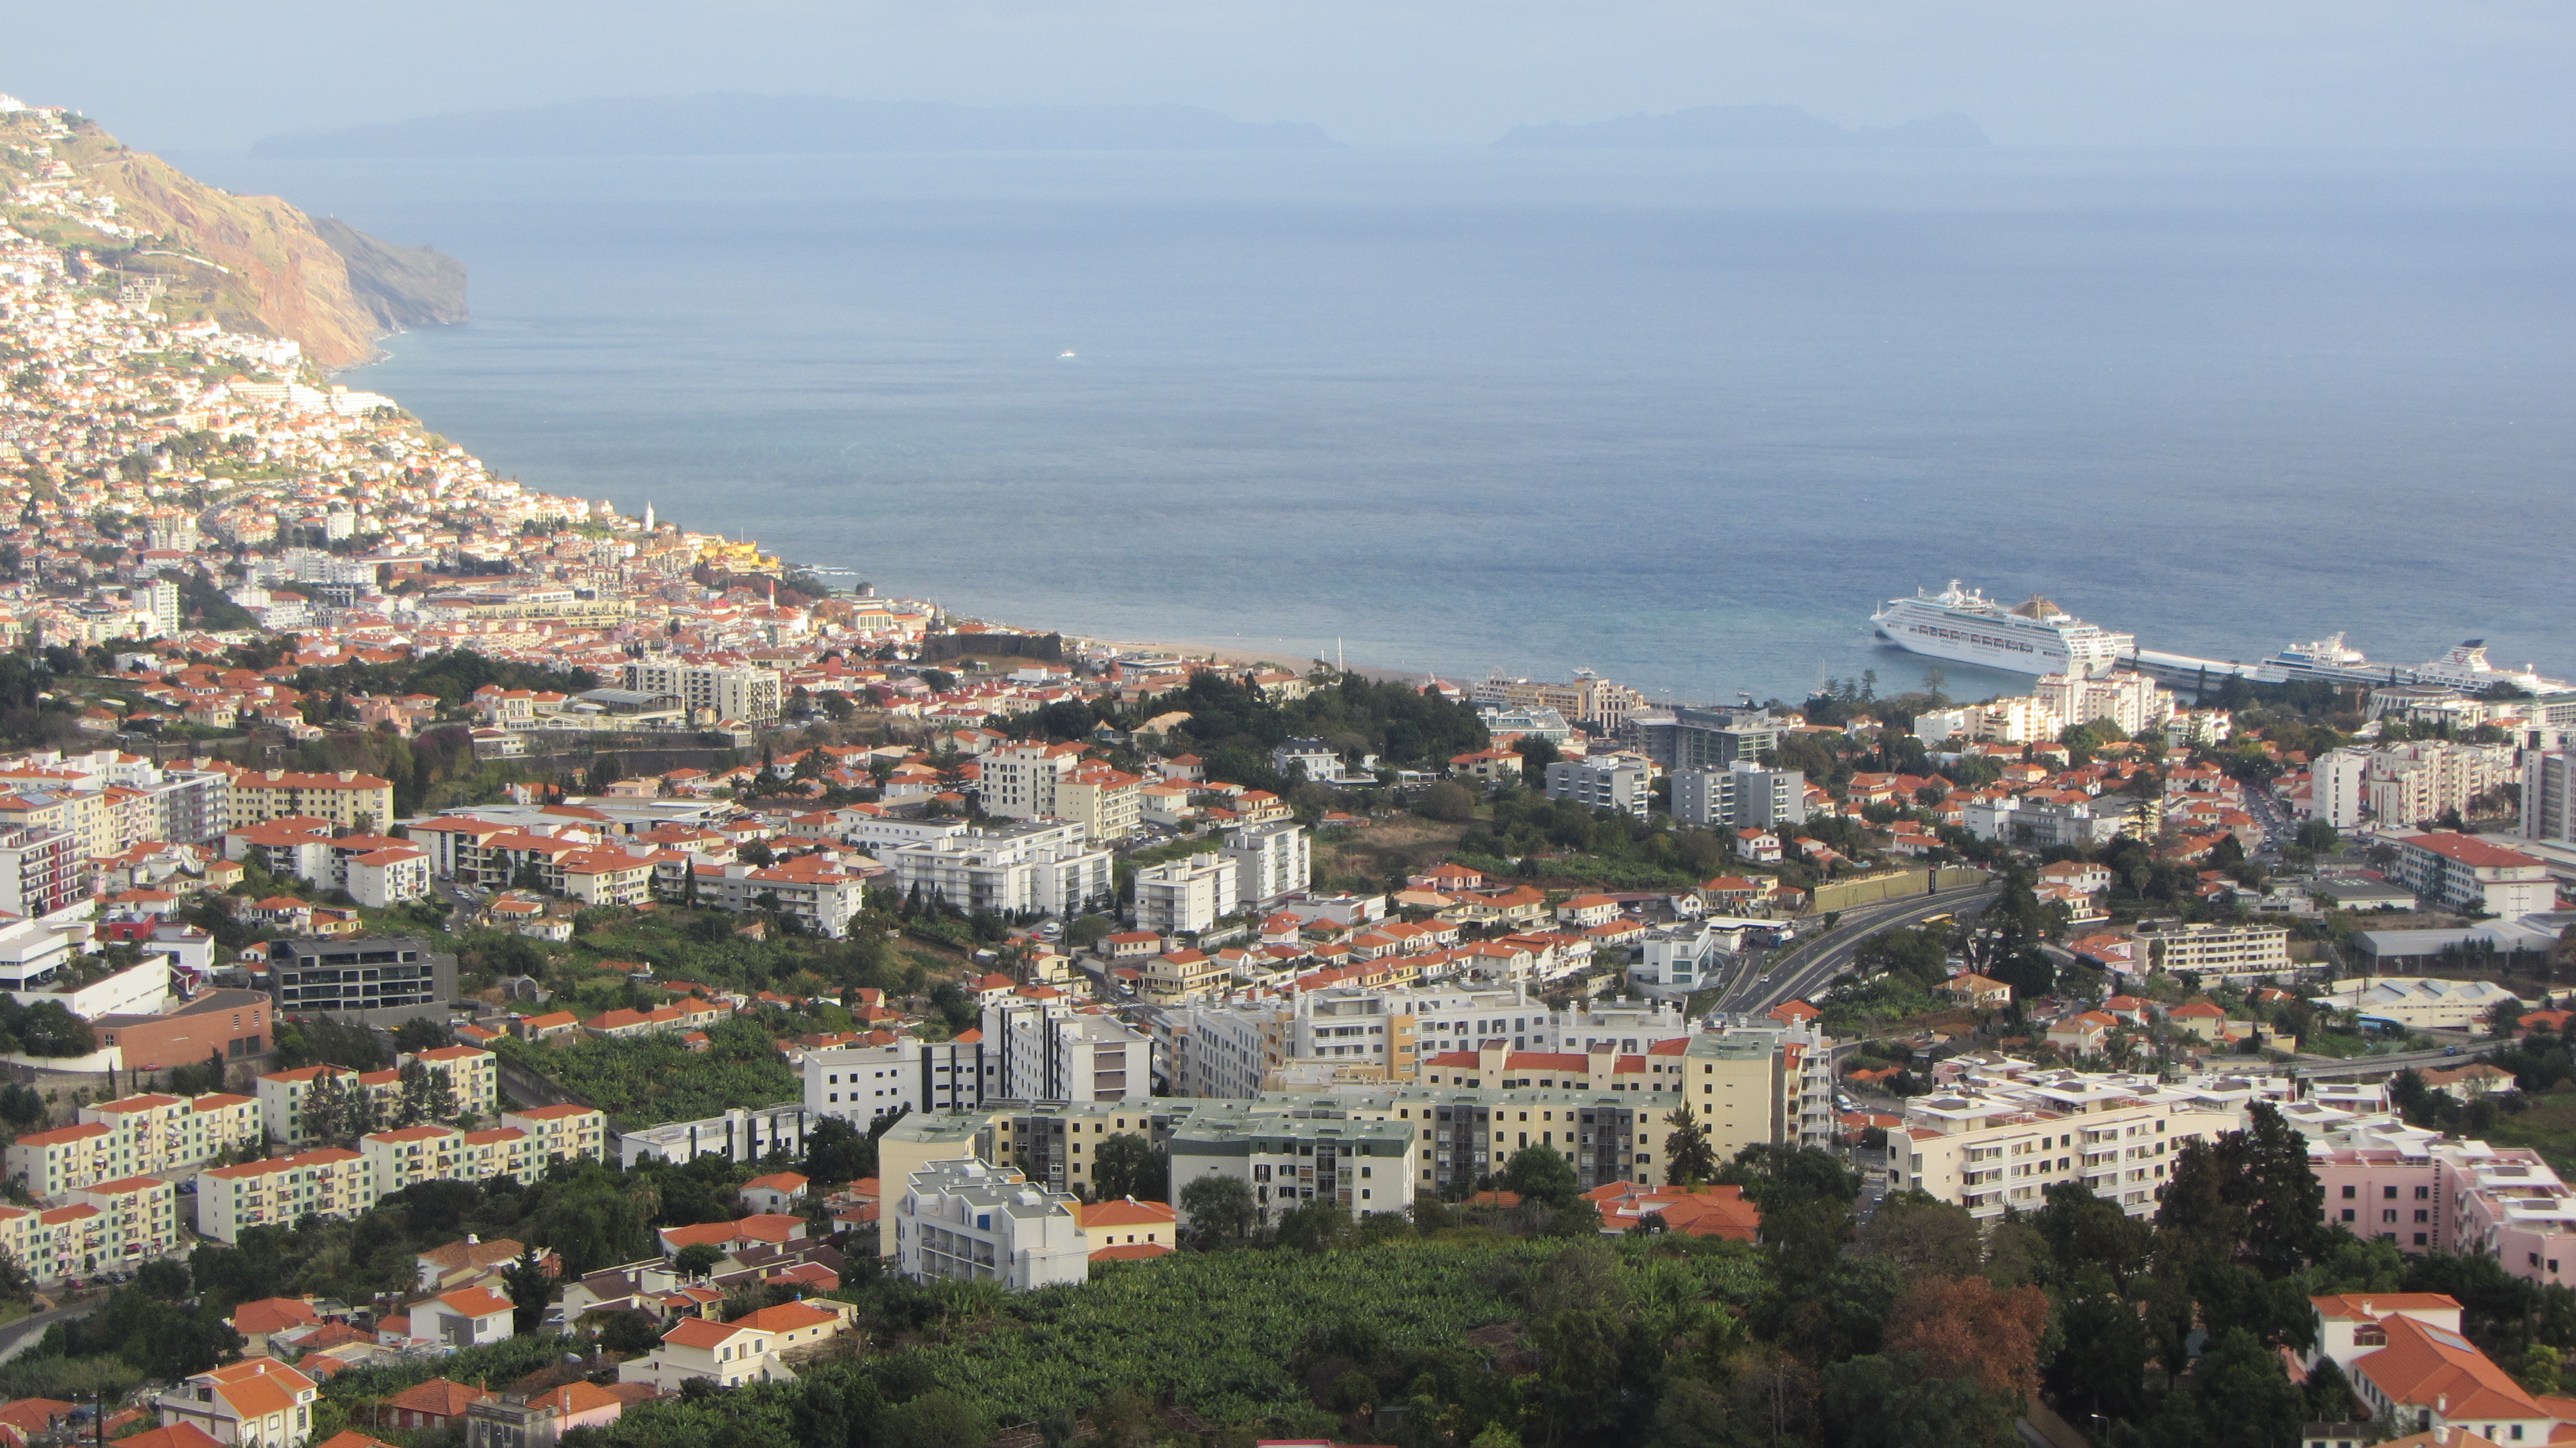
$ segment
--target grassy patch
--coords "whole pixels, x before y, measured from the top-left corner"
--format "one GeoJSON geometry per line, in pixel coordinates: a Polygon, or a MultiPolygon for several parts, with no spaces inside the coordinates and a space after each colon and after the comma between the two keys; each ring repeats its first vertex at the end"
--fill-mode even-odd
{"type": "Polygon", "coordinates": [[[2493,1144],[2527,1147],[2538,1150],[2561,1173],[2576,1171],[2576,1088],[2563,1088],[2533,1097],[2524,1112],[2502,1114],[2484,1137],[2493,1144]]]}

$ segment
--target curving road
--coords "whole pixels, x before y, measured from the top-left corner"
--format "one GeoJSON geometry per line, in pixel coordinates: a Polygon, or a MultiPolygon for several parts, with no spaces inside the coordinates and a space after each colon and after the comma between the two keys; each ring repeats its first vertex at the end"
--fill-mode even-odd
{"type": "Polygon", "coordinates": [[[1748,969],[1724,988],[1713,1009],[1727,1014],[1758,1014],[1789,1000],[1806,997],[1849,968],[1860,942],[1881,931],[1939,913],[1972,913],[2000,888],[1991,883],[1928,895],[1904,896],[1844,911],[1835,928],[1798,946],[1796,957],[1781,968],[1771,968],[1768,955],[1760,966],[1748,969]],[[1765,970],[1771,976],[1767,982],[1759,978],[1765,970]]]}

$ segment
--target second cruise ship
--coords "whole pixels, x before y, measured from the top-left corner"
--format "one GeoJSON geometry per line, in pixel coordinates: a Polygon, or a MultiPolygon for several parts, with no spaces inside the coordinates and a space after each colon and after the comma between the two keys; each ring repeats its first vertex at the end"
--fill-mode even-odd
{"type": "Polygon", "coordinates": [[[1891,601],[1870,619],[1881,637],[1911,652],[2035,676],[2056,673],[2101,675],[2136,648],[2133,635],[2106,631],[2078,619],[2037,594],[2018,606],[2008,606],[1952,579],[1945,590],[1891,601]]]}

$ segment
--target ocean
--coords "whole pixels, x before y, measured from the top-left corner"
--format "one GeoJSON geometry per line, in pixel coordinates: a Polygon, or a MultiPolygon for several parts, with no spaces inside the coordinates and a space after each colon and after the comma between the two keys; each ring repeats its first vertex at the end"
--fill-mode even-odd
{"type": "MultiPolygon", "coordinates": [[[[1801,696],[1825,676],[1915,687],[1928,661],[1871,642],[1864,619],[1881,600],[1958,578],[2014,601],[2035,591],[2150,648],[2249,659],[2339,629],[2380,662],[2414,663],[2477,636],[2499,661],[2575,674],[2576,160],[2548,157],[2246,153],[1433,151],[1429,150],[316,162],[178,155],[197,174],[465,260],[474,321],[390,338],[390,359],[351,375],[528,484],[765,542],[796,562],[854,569],[882,591],[1021,626],[1474,676],[1591,670],[1682,701],[1801,696]]],[[[2023,690],[2027,679],[1948,665],[1953,694],[2023,690]]]]}

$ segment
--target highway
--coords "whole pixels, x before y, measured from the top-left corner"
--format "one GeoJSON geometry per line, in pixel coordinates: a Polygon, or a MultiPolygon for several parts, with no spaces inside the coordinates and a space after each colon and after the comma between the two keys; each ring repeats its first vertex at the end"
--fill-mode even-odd
{"type": "Polygon", "coordinates": [[[1729,1014],[1760,1014],[1788,1000],[1806,997],[1849,968],[1859,943],[1870,935],[1935,914],[1972,912],[1999,888],[1991,883],[1929,895],[1907,895],[1844,911],[1835,928],[1794,947],[1795,957],[1778,969],[1768,963],[1783,952],[1769,952],[1725,988],[1713,1010],[1729,1014]]]}
{"type": "Polygon", "coordinates": [[[2468,1046],[2338,1059],[2308,1056],[2301,1056],[2292,1067],[2292,1075],[2307,1080],[2384,1075],[2392,1076],[2407,1067],[2452,1069],[2469,1064],[2500,1043],[2482,1042],[2468,1046]]]}

